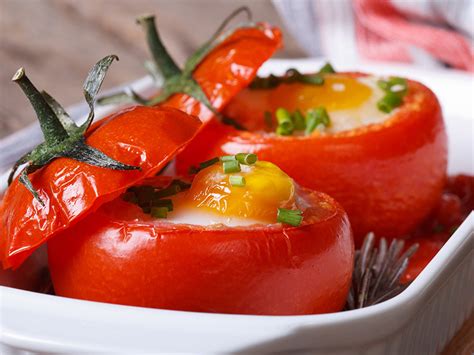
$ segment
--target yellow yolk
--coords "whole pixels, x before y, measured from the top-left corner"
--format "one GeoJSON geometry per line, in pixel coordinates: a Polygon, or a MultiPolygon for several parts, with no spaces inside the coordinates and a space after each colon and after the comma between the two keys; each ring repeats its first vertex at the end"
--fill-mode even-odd
{"type": "Polygon", "coordinates": [[[291,111],[298,109],[305,111],[317,107],[323,106],[328,111],[344,110],[359,107],[371,97],[372,93],[372,88],[364,83],[355,78],[339,75],[326,75],[324,85],[313,85],[297,83],[279,85],[272,93],[269,99],[272,105],[273,111],[279,107],[283,107],[291,111]]]}
{"type": "MultiPolygon", "coordinates": [[[[263,223],[276,223],[277,208],[295,208],[295,188],[293,180],[274,164],[258,160],[256,164],[248,166],[241,165],[242,172],[227,174],[223,172],[222,163],[217,163],[199,172],[195,177],[189,190],[176,196],[174,200],[175,211],[177,212],[181,209],[189,207],[221,216],[248,219],[263,223]],[[229,177],[235,175],[245,177],[245,186],[232,186],[229,181],[229,177]]],[[[169,215],[172,219],[173,212],[169,215]]]]}

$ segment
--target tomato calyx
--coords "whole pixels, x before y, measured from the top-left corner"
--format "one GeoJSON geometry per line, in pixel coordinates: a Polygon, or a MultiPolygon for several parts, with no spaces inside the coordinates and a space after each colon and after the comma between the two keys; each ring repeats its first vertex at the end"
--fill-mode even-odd
{"type": "Polygon", "coordinates": [[[142,26],[146,34],[147,41],[153,60],[145,62],[145,67],[153,79],[156,86],[160,88],[160,95],[147,99],[141,96],[129,88],[120,93],[100,98],[98,102],[102,104],[129,103],[137,103],[146,106],[153,106],[164,102],[171,96],[175,94],[185,94],[196,99],[204,105],[224,123],[230,124],[239,127],[234,121],[222,116],[211,103],[201,87],[192,76],[194,70],[210,52],[232,35],[237,29],[244,28],[256,28],[259,26],[251,22],[251,11],[246,7],[240,7],[229,15],[223,22],[209,40],[207,41],[190,56],[184,65],[183,69],[180,69],[168,52],[161,39],[155,23],[155,16],[151,15],[142,16],[137,19],[137,23],[142,26]],[[230,22],[241,13],[247,14],[247,21],[237,25],[226,31],[225,29],[230,22]]]}
{"type": "Polygon", "coordinates": [[[28,177],[28,175],[46,165],[56,158],[63,157],[70,158],[91,165],[117,170],[136,170],[141,168],[121,163],[113,159],[97,149],[86,144],[84,135],[94,118],[94,101],[104,79],[107,71],[113,61],[119,58],[114,55],[109,55],[97,62],[89,73],[83,85],[84,95],[90,110],[86,121],[81,125],[77,125],[62,106],[51,96],[45,91],[40,92],[27,77],[23,68],[19,69],[12,78],[21,88],[29,100],[37,115],[44,138],[44,142],[22,157],[15,163],[9,176],[8,183],[10,185],[16,172],[22,165],[27,164],[20,173],[19,180],[44,207],[44,203],[28,177]]]}

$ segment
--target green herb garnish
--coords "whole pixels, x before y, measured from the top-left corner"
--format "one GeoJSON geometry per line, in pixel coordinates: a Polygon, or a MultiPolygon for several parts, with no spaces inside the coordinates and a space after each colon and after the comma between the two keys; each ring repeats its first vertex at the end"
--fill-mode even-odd
{"type": "Polygon", "coordinates": [[[377,106],[379,110],[385,113],[390,113],[392,110],[401,105],[402,101],[402,96],[396,93],[388,92],[384,97],[377,102],[377,106]]]}
{"type": "Polygon", "coordinates": [[[292,115],[292,119],[294,124],[294,127],[296,131],[301,131],[306,129],[306,121],[305,117],[301,112],[300,110],[296,110],[292,115]]]}
{"type": "Polygon", "coordinates": [[[232,175],[229,177],[229,181],[232,186],[241,187],[245,186],[246,182],[244,177],[242,176],[232,175]]]}
{"type": "Polygon", "coordinates": [[[379,80],[377,83],[380,88],[386,93],[384,97],[377,102],[377,106],[379,110],[385,113],[390,113],[394,109],[402,104],[404,96],[407,94],[408,89],[408,85],[406,79],[397,77],[392,77],[387,80],[379,80]]]}
{"type": "Polygon", "coordinates": [[[206,161],[200,163],[199,167],[200,169],[201,170],[213,165],[218,162],[220,161],[220,159],[216,157],[211,159],[210,159],[206,161]]]}
{"type": "Polygon", "coordinates": [[[282,84],[294,83],[296,82],[308,84],[313,85],[324,85],[324,74],[335,73],[333,67],[327,62],[317,73],[309,74],[304,74],[300,73],[297,69],[293,68],[288,69],[283,76],[276,76],[272,74],[267,77],[256,77],[249,86],[250,89],[272,89],[282,84]]]}
{"type": "Polygon", "coordinates": [[[252,165],[256,163],[258,159],[258,158],[256,154],[248,153],[239,153],[235,155],[236,160],[241,164],[246,165],[252,165]]]}
{"type": "Polygon", "coordinates": [[[278,108],[275,113],[276,119],[278,124],[277,129],[277,134],[282,135],[291,135],[293,132],[295,127],[290,113],[289,111],[283,108],[278,108]]]}
{"type": "Polygon", "coordinates": [[[234,161],[227,161],[223,162],[223,169],[224,173],[228,174],[233,173],[240,172],[241,170],[240,163],[236,160],[232,160],[234,161]]]}
{"type": "Polygon", "coordinates": [[[220,157],[220,161],[222,162],[229,161],[237,160],[236,159],[235,155],[226,155],[228,156],[224,156],[220,157]]]}
{"type": "Polygon", "coordinates": [[[159,188],[149,185],[143,185],[130,187],[122,197],[126,201],[138,205],[144,213],[149,214],[156,218],[166,218],[168,212],[173,211],[173,204],[171,199],[163,197],[169,197],[178,194],[178,193],[187,189],[191,186],[189,183],[176,179],[175,179],[165,188],[159,188]],[[165,209],[167,213],[163,213],[165,209]]]}
{"type": "Polygon", "coordinates": [[[298,210],[293,210],[281,208],[278,208],[277,215],[277,222],[287,224],[294,226],[299,226],[303,220],[302,211],[298,210]]]}
{"type": "Polygon", "coordinates": [[[324,107],[320,107],[318,108],[312,109],[308,111],[306,118],[306,128],[305,132],[308,136],[309,135],[320,125],[327,127],[330,125],[330,119],[328,114],[325,108],[324,107]]]}
{"type": "Polygon", "coordinates": [[[155,218],[167,218],[168,210],[169,212],[168,208],[164,207],[152,207],[150,210],[150,215],[155,218]]]}
{"type": "Polygon", "coordinates": [[[336,73],[335,69],[332,66],[328,61],[319,71],[319,73],[325,74],[329,74],[336,73]]]}

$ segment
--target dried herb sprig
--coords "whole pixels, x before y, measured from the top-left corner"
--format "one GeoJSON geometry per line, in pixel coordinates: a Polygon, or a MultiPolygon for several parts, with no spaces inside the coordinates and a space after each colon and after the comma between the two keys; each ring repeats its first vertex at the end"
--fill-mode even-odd
{"type": "Polygon", "coordinates": [[[28,174],[32,173],[58,157],[67,157],[91,165],[117,170],[135,170],[141,168],[121,163],[111,158],[102,152],[86,144],[84,135],[94,118],[94,101],[105,77],[107,71],[113,61],[119,58],[114,55],[109,55],[97,62],[89,73],[84,83],[83,88],[85,99],[90,109],[87,119],[82,125],[78,126],[70,117],[63,107],[46,92],[40,92],[27,77],[23,68],[19,69],[11,79],[18,84],[25,94],[35,110],[45,141],[19,159],[14,165],[7,181],[10,185],[16,172],[22,165],[26,164],[20,174],[19,180],[43,206],[44,203],[28,178],[28,174]]]}
{"type": "Polygon", "coordinates": [[[373,233],[369,233],[365,238],[361,249],[356,251],[352,285],[347,299],[346,308],[348,310],[361,308],[377,304],[393,297],[402,292],[409,285],[404,285],[400,284],[400,279],[403,273],[407,268],[409,260],[418,248],[418,244],[414,244],[402,254],[404,246],[404,241],[395,239],[391,242],[389,246],[384,238],[380,239],[379,246],[375,248],[375,237],[373,233]]]}
{"type": "Polygon", "coordinates": [[[156,85],[161,88],[158,96],[148,99],[142,97],[129,88],[119,93],[98,99],[99,104],[134,103],[149,106],[153,106],[164,101],[172,95],[178,93],[186,94],[198,100],[214,113],[224,123],[233,125],[237,128],[242,129],[238,124],[218,113],[212,105],[202,89],[192,76],[193,71],[210,52],[229,37],[236,29],[245,28],[258,27],[251,22],[251,11],[246,7],[240,7],[228,16],[209,40],[202,45],[186,62],[183,69],[176,64],[166,49],[161,39],[155,23],[155,17],[152,15],[141,16],[136,21],[144,28],[146,35],[149,48],[152,55],[153,61],[145,63],[145,66],[154,80],[156,85]],[[227,31],[226,28],[232,20],[242,13],[246,14],[248,20],[238,25],[227,31]]]}

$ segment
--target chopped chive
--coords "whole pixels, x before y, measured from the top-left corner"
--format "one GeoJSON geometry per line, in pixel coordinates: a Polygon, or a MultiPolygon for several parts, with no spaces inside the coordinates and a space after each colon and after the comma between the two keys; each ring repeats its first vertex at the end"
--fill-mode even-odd
{"type": "Polygon", "coordinates": [[[136,196],[139,204],[149,199],[151,195],[155,192],[155,188],[153,186],[147,185],[142,185],[140,186],[135,186],[130,188],[129,191],[132,191],[136,196]]]}
{"type": "Polygon", "coordinates": [[[246,182],[244,177],[242,176],[233,175],[229,177],[229,181],[232,186],[241,187],[245,186],[246,182]]]}
{"type": "Polygon", "coordinates": [[[292,135],[293,132],[291,131],[286,130],[284,127],[279,126],[276,130],[276,134],[280,136],[287,136],[292,135]]]}
{"type": "Polygon", "coordinates": [[[306,128],[305,133],[308,135],[312,133],[319,125],[323,125],[324,127],[328,127],[330,124],[330,119],[328,114],[325,108],[323,107],[317,107],[319,108],[312,109],[308,111],[306,118],[306,128]]]}
{"type": "Polygon", "coordinates": [[[277,222],[282,223],[288,224],[294,226],[299,226],[303,220],[302,211],[298,210],[291,210],[282,208],[278,208],[277,217],[277,222]]]}
{"type": "Polygon", "coordinates": [[[168,208],[166,207],[152,207],[150,211],[151,216],[155,218],[167,218],[168,210],[168,208]]]}
{"type": "Polygon", "coordinates": [[[252,153],[239,153],[235,155],[236,160],[241,164],[246,165],[252,165],[256,163],[258,159],[257,155],[252,153]]]}
{"type": "Polygon", "coordinates": [[[166,207],[170,212],[173,211],[173,204],[171,199],[162,199],[158,200],[153,200],[152,203],[152,208],[157,207],[166,207]]]}
{"type": "Polygon", "coordinates": [[[399,95],[395,93],[389,92],[387,92],[385,96],[377,102],[377,106],[379,110],[385,113],[389,113],[395,108],[399,106],[402,102],[402,97],[399,95]]]}
{"type": "Polygon", "coordinates": [[[143,212],[143,213],[148,214],[152,213],[151,212],[151,208],[148,204],[148,206],[140,206],[143,212]]]}
{"type": "Polygon", "coordinates": [[[220,160],[221,162],[230,161],[236,160],[236,157],[233,155],[226,155],[228,156],[224,156],[220,157],[220,160]]]}
{"type": "Polygon", "coordinates": [[[377,83],[378,87],[383,90],[386,91],[388,91],[390,89],[388,81],[382,80],[378,80],[377,83]]]}
{"type": "Polygon", "coordinates": [[[156,199],[167,197],[175,195],[181,191],[181,187],[178,185],[172,184],[166,188],[156,191],[152,194],[151,198],[156,199]]]}
{"type": "Polygon", "coordinates": [[[299,81],[303,83],[315,85],[323,85],[324,83],[324,78],[318,73],[316,74],[312,74],[302,75],[300,79],[299,77],[299,81]]]}
{"type": "Polygon", "coordinates": [[[191,187],[191,184],[185,181],[180,180],[178,179],[174,179],[171,184],[178,185],[181,189],[181,191],[188,189],[191,187]]]}
{"type": "Polygon", "coordinates": [[[278,108],[275,113],[278,124],[277,130],[277,134],[285,135],[289,135],[293,132],[294,128],[294,125],[290,115],[289,111],[283,108],[278,108]]]}
{"type": "Polygon", "coordinates": [[[401,95],[405,95],[407,91],[408,87],[408,85],[406,79],[398,77],[391,77],[387,80],[379,80],[377,83],[379,87],[387,93],[391,92],[394,93],[398,93],[401,95]]]}
{"type": "Polygon", "coordinates": [[[270,130],[273,126],[273,122],[272,113],[269,111],[265,111],[264,114],[264,118],[265,124],[270,130]]]}
{"type": "Polygon", "coordinates": [[[124,193],[122,197],[124,201],[136,204],[138,203],[138,199],[135,193],[131,191],[126,191],[128,192],[124,193]]]}
{"type": "Polygon", "coordinates": [[[293,122],[294,124],[295,130],[305,130],[306,126],[305,118],[303,114],[302,114],[300,110],[296,110],[292,115],[293,122]]]}
{"type": "Polygon", "coordinates": [[[188,174],[191,175],[197,174],[200,170],[199,168],[195,166],[191,166],[188,170],[188,174]]]}
{"type": "Polygon", "coordinates": [[[239,161],[235,160],[231,161],[227,161],[223,162],[223,170],[225,174],[240,172],[241,170],[240,166],[239,161]]]}
{"type": "Polygon", "coordinates": [[[328,61],[319,71],[319,73],[325,73],[323,74],[332,73],[336,73],[335,69],[332,66],[328,61]]]}
{"type": "Polygon", "coordinates": [[[405,78],[397,77],[390,77],[388,81],[390,86],[392,87],[396,85],[407,86],[407,82],[405,78]]]}
{"type": "Polygon", "coordinates": [[[213,165],[218,162],[219,162],[219,158],[217,157],[211,159],[200,163],[199,167],[200,169],[201,170],[213,165]]]}

